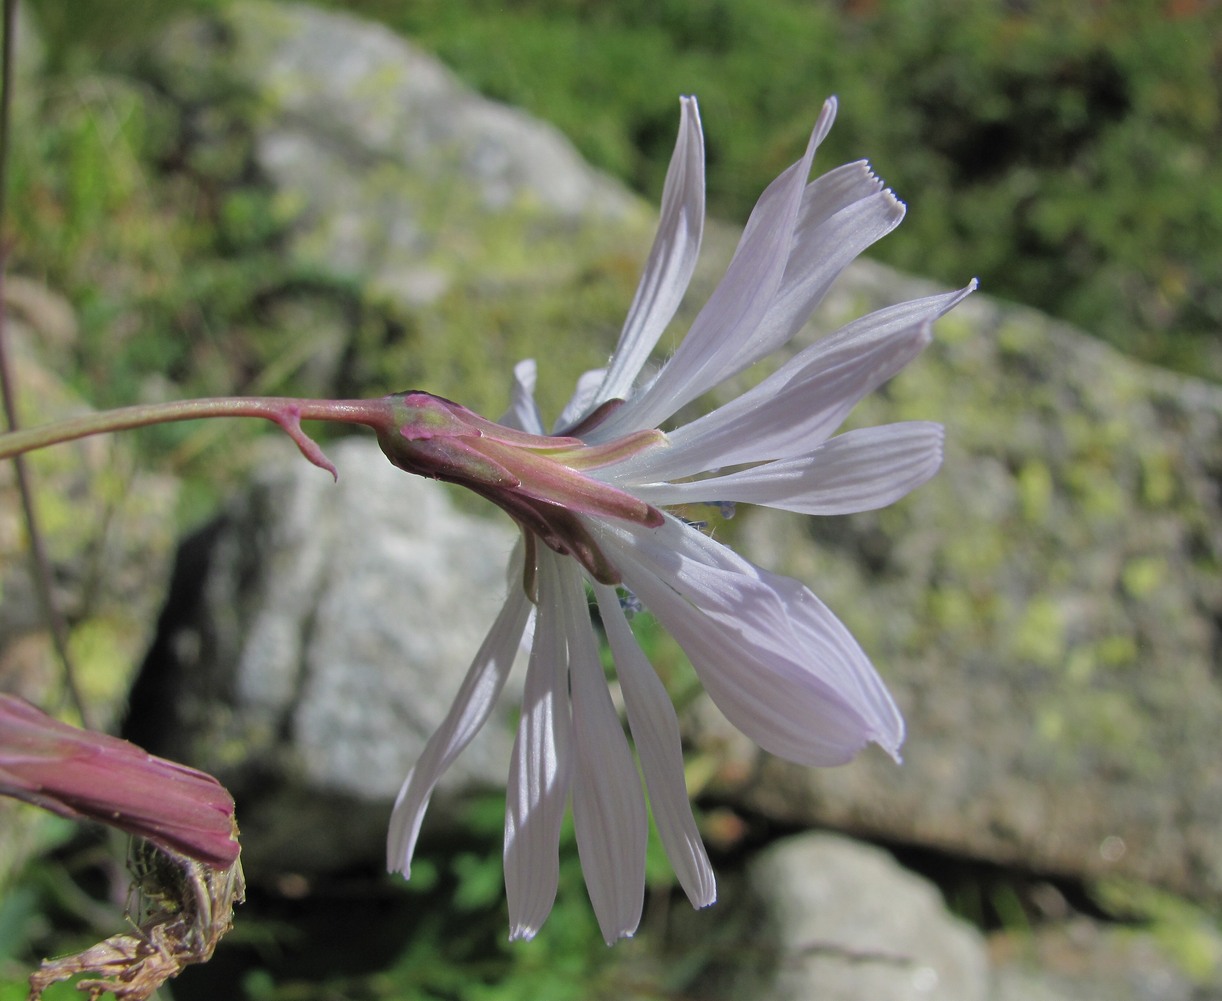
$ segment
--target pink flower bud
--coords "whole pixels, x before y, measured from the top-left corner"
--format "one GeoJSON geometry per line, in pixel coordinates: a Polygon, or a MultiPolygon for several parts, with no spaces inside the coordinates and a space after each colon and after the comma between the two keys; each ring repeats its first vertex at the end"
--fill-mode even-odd
{"type": "Polygon", "coordinates": [[[132,743],[105,734],[76,728],[51,717],[24,700],[0,692],[0,795],[12,796],[72,819],[93,819],[147,839],[160,846],[219,869],[231,867],[239,853],[233,796],[215,779],[203,772],[154,756],[132,743]]]}

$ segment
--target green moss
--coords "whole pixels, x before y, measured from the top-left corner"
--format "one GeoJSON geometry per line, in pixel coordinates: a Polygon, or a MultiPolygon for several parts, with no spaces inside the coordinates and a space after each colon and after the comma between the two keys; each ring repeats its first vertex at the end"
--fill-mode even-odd
{"type": "Polygon", "coordinates": [[[1034,724],[1034,731],[1036,735],[1043,744],[1059,747],[1063,744],[1066,730],[1066,717],[1063,707],[1056,705],[1042,705],[1036,714],[1034,724]]]}
{"type": "Polygon", "coordinates": [[[1179,493],[1178,483],[1179,475],[1174,458],[1166,451],[1154,451],[1142,450],[1138,457],[1141,467],[1141,483],[1140,494],[1143,504],[1150,509],[1165,509],[1171,505],[1179,493]]]}
{"type": "Polygon", "coordinates": [[[977,609],[970,596],[961,590],[944,586],[935,586],[927,591],[926,600],[930,616],[940,630],[944,632],[959,635],[967,634],[977,623],[977,609]]]}
{"type": "Polygon", "coordinates": [[[1018,472],[1017,482],[1023,518],[1030,523],[1043,524],[1049,516],[1054,494],[1054,485],[1051,471],[1045,462],[1037,460],[1028,460],[1018,472]]]}
{"type": "Polygon", "coordinates": [[[952,312],[938,320],[935,328],[935,337],[938,341],[947,346],[956,346],[972,340],[979,335],[978,327],[961,312],[952,312]]]}
{"type": "Polygon", "coordinates": [[[1133,636],[1117,634],[1103,637],[1096,641],[1095,648],[1097,663],[1106,668],[1118,668],[1131,666],[1137,663],[1139,652],[1137,643],[1133,636]]]}
{"type": "Polygon", "coordinates": [[[993,337],[998,349],[1001,353],[1024,359],[1028,355],[1032,338],[1032,332],[1028,316],[1021,316],[1005,320],[995,331],[993,337]]]}
{"type": "Polygon", "coordinates": [[[1167,578],[1167,562],[1165,556],[1146,556],[1132,558],[1126,562],[1121,572],[1121,581],[1126,593],[1134,599],[1141,599],[1149,596],[1163,585],[1167,578]]]}
{"type": "Polygon", "coordinates": [[[981,581],[992,579],[996,573],[1011,557],[1011,542],[1002,531],[987,533],[964,533],[946,540],[940,551],[941,558],[959,579],[981,581]]]}
{"type": "Polygon", "coordinates": [[[94,617],[76,626],[71,632],[69,650],[77,670],[77,680],[87,704],[93,706],[122,706],[139,667],[139,659],[143,652],[140,636],[135,635],[131,621],[94,617]]]}
{"type": "Polygon", "coordinates": [[[1062,601],[1056,596],[1037,595],[1027,603],[1011,635],[1010,643],[1014,656],[1020,660],[1048,668],[1056,667],[1064,663],[1066,651],[1065,632],[1066,626],[1062,601]]]}
{"type": "Polygon", "coordinates": [[[1098,455],[1069,463],[1065,473],[1065,481],[1081,517],[1096,525],[1118,522],[1126,516],[1130,509],[1130,497],[1125,485],[1117,480],[1107,462],[1098,460],[1098,455]]]}
{"type": "Polygon", "coordinates": [[[1093,894],[1104,909],[1123,922],[1137,924],[1133,934],[1152,934],[1167,956],[1173,959],[1186,975],[1198,983],[1211,982],[1222,969],[1222,947],[1219,939],[1217,918],[1198,906],[1165,891],[1128,879],[1113,878],[1099,881],[1093,888],[1093,894]]]}

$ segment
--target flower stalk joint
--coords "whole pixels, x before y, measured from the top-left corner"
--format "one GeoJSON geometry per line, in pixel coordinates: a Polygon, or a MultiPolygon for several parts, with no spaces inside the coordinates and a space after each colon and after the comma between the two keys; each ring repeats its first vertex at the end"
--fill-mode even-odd
{"type": "MultiPolygon", "coordinates": [[[[407,391],[387,398],[392,408],[392,427],[378,427],[379,445],[393,464],[408,472],[464,486],[503,508],[521,528],[530,547],[536,538],[559,554],[573,556],[599,583],[619,584],[620,576],[581,521],[579,515],[613,518],[650,527],[659,527],[664,519],[659,509],[597,478],[594,471],[666,442],[661,431],[637,432],[604,444],[590,446],[577,437],[535,435],[492,422],[449,400],[423,392],[407,391]]],[[[532,568],[528,559],[527,590],[533,595],[532,568]]]]}

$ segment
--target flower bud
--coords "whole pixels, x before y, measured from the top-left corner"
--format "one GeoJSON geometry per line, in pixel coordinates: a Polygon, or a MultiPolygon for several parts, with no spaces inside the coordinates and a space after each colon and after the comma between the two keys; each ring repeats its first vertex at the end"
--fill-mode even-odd
{"type": "Polygon", "coordinates": [[[230,868],[239,854],[233,796],[209,774],[151,755],[129,741],[62,723],[20,698],[0,693],[0,795],[11,796],[71,819],[92,819],[117,828],[218,869],[230,868]]]}

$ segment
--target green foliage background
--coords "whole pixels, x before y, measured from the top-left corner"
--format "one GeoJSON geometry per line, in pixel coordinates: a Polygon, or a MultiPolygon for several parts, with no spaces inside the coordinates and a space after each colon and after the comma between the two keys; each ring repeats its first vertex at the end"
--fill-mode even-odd
{"type": "Polygon", "coordinates": [[[1222,104],[1222,9],[1215,4],[1116,0],[1106,3],[888,0],[817,4],[804,0],[628,0],[608,5],[597,0],[419,0],[357,0],[337,5],[382,19],[433,50],[482,91],[556,122],[588,158],[653,196],[659,192],[673,138],[675,95],[697,93],[708,121],[710,211],[732,219],[745,218],[755,196],[800,147],[825,95],[838,94],[842,113],[822,155],[824,163],[868,157],[882,177],[913,206],[903,227],[871,253],[901,268],[954,284],[975,273],[988,293],[1021,301],[1073,322],[1142,358],[1216,378],[1222,377],[1222,104]]]}

